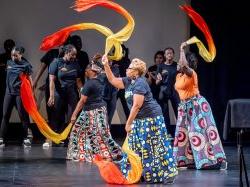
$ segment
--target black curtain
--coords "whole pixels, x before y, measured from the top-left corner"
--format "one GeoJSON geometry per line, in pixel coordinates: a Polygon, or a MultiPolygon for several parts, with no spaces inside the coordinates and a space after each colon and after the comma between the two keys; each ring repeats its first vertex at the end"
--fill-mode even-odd
{"type": "MultiPolygon", "coordinates": [[[[218,0],[193,0],[190,5],[204,18],[208,25],[213,36],[217,52],[216,58],[213,63],[206,63],[200,57],[197,71],[199,79],[199,86],[201,94],[206,98],[211,105],[220,135],[222,134],[224,117],[228,100],[238,98],[250,98],[250,51],[249,53],[250,47],[250,10],[247,6],[245,1],[241,0],[234,1],[218,0]]],[[[203,35],[191,21],[190,23],[190,36],[196,36],[203,41],[206,46],[205,39],[203,35]]],[[[189,49],[197,54],[198,54],[197,46],[193,46],[189,49]]]]}

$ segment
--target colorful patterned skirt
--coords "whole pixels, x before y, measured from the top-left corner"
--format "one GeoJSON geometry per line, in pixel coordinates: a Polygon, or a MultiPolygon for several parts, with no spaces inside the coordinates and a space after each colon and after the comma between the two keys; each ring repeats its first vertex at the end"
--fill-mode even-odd
{"type": "Polygon", "coordinates": [[[143,171],[142,176],[146,182],[153,183],[162,182],[169,177],[174,177],[178,173],[176,168],[176,164],[173,155],[173,151],[170,140],[168,138],[167,132],[163,116],[157,116],[156,118],[152,118],[138,119],[134,120],[132,125],[132,129],[128,137],[128,144],[130,148],[134,151],[140,156],[142,161],[143,171]]]}
{"type": "Polygon", "coordinates": [[[122,155],[121,147],[112,139],[110,132],[109,126],[107,122],[107,112],[106,107],[101,107],[96,109],[88,111],[82,111],[71,131],[70,137],[67,154],[67,159],[71,159],[76,160],[91,162],[93,161],[93,156],[97,154],[103,158],[109,160],[114,160],[119,159],[122,155]]]}
{"type": "Polygon", "coordinates": [[[209,104],[204,97],[200,96],[196,96],[180,103],[178,109],[178,116],[175,135],[174,148],[174,156],[179,166],[193,166],[199,169],[205,169],[217,165],[226,160],[226,158],[219,135],[211,109],[209,104]]]}

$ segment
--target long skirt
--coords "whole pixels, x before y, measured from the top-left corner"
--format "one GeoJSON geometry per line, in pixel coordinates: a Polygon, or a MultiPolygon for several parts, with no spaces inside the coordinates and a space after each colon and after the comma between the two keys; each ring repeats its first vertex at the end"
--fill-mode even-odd
{"type": "Polygon", "coordinates": [[[104,159],[112,161],[118,159],[123,156],[122,155],[121,147],[112,139],[108,123],[107,122],[107,112],[106,107],[101,107],[96,109],[88,111],[82,111],[71,131],[70,137],[67,154],[67,159],[70,159],[83,161],[92,162],[95,155],[99,155],[104,159]]]}
{"type": "Polygon", "coordinates": [[[204,97],[200,96],[196,96],[180,103],[178,109],[178,116],[175,135],[174,148],[174,156],[177,161],[178,166],[193,166],[199,169],[204,169],[213,166],[217,165],[226,160],[226,158],[219,135],[212,112],[209,104],[204,97]]]}
{"type": "Polygon", "coordinates": [[[173,150],[171,145],[171,141],[169,140],[163,116],[162,115],[154,118],[150,118],[138,119],[134,120],[132,125],[132,129],[128,137],[128,143],[130,148],[138,154],[141,158],[143,169],[142,175],[145,181],[151,183],[163,182],[165,178],[166,179],[170,177],[174,177],[178,173],[176,167],[176,163],[173,157],[173,150]]]}

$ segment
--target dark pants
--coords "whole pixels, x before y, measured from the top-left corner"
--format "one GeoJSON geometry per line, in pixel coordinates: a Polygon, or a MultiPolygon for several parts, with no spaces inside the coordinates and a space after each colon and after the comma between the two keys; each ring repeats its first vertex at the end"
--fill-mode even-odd
{"type": "Polygon", "coordinates": [[[128,119],[130,112],[129,108],[128,107],[127,102],[125,98],[125,89],[122,89],[118,91],[117,96],[117,100],[119,98],[121,102],[123,109],[127,119],[128,119]]]}
{"type": "Polygon", "coordinates": [[[171,103],[176,117],[177,119],[178,111],[178,105],[180,101],[179,97],[176,91],[174,91],[170,96],[166,96],[159,100],[159,103],[162,109],[163,114],[166,126],[169,133],[174,137],[175,131],[175,124],[170,124],[170,119],[169,110],[168,101],[170,100],[171,103]]]}
{"type": "Polygon", "coordinates": [[[5,138],[7,130],[7,125],[9,122],[9,121],[13,107],[15,106],[17,110],[21,121],[23,126],[24,134],[24,138],[27,138],[28,126],[30,124],[29,117],[28,113],[25,110],[22,103],[21,98],[19,95],[15,95],[5,94],[3,108],[3,118],[1,123],[0,138],[5,138]]]}
{"type": "Polygon", "coordinates": [[[110,126],[115,112],[117,100],[117,91],[115,94],[114,92],[111,98],[107,100],[108,99],[104,99],[104,100],[106,103],[107,108],[108,122],[110,126]]]}
{"type": "Polygon", "coordinates": [[[3,111],[3,105],[4,99],[5,93],[4,95],[5,91],[6,90],[0,90],[0,123],[2,121],[3,111]]]}
{"type": "Polygon", "coordinates": [[[72,88],[72,89],[69,88],[59,92],[56,91],[55,94],[55,102],[53,107],[50,107],[50,111],[52,112],[50,115],[50,121],[51,125],[55,131],[59,133],[63,130],[64,130],[65,126],[69,121],[70,123],[71,116],[74,111],[79,100],[79,96],[78,92],[76,88],[72,88]]]}

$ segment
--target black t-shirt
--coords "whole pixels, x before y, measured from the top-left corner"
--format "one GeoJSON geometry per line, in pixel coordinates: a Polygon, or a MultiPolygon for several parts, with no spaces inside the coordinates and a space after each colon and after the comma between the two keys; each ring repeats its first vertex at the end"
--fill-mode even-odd
{"type": "Polygon", "coordinates": [[[49,74],[52,75],[56,76],[57,79],[60,84],[60,85],[56,85],[56,88],[60,87],[58,88],[66,88],[74,86],[76,86],[76,79],[79,78],[80,78],[80,68],[78,62],[75,61],[71,62],[69,62],[62,59],[64,58],[57,58],[50,64],[49,69],[49,74]]]}
{"type": "MultiPolygon", "coordinates": [[[[109,82],[105,73],[102,73],[98,75],[98,78],[102,81],[103,87],[102,96],[105,101],[109,101],[110,100],[114,97],[116,97],[116,95],[115,95],[118,91],[118,89],[116,88],[109,82]]],[[[118,77],[120,76],[119,73],[119,69],[117,65],[118,64],[114,64],[110,67],[112,72],[113,72],[114,76],[118,77]]]]}
{"type": "Polygon", "coordinates": [[[178,63],[174,62],[170,65],[168,65],[164,63],[163,64],[159,64],[157,70],[157,74],[160,73],[162,77],[161,86],[166,86],[166,89],[170,90],[171,93],[174,89],[175,90],[174,86],[176,78],[177,72],[177,64],[178,63]]]}
{"type": "Polygon", "coordinates": [[[133,95],[136,94],[143,95],[144,97],[144,101],[142,106],[136,117],[136,118],[140,119],[145,118],[149,118],[149,117],[153,118],[157,116],[162,115],[162,111],[159,105],[153,97],[149,86],[145,79],[145,78],[140,77],[135,80],[131,80],[130,78],[124,77],[122,80],[124,84],[125,88],[125,97],[127,101],[128,107],[131,109],[133,105],[133,95]]]}
{"type": "Polygon", "coordinates": [[[24,74],[31,75],[32,73],[32,68],[31,64],[27,61],[26,60],[22,60],[19,62],[15,62],[11,60],[8,60],[7,64],[7,68],[6,85],[6,93],[12,95],[20,95],[20,91],[21,81],[19,77],[21,73],[26,73],[24,74]]]}
{"type": "Polygon", "coordinates": [[[81,91],[81,94],[88,97],[83,109],[83,110],[87,111],[96,109],[97,108],[101,108],[99,107],[105,106],[105,102],[103,101],[102,96],[103,85],[101,80],[97,78],[92,78],[94,79],[88,79],[83,88],[81,91]]]}

